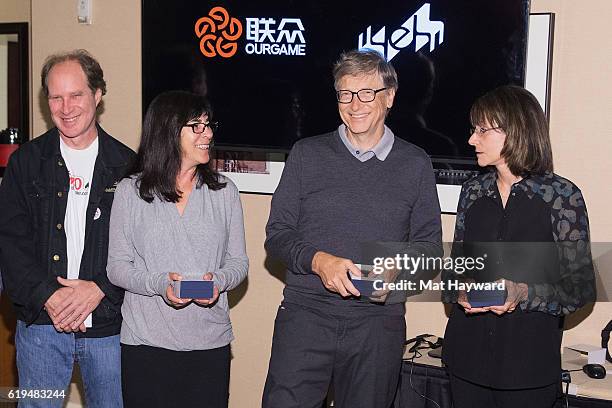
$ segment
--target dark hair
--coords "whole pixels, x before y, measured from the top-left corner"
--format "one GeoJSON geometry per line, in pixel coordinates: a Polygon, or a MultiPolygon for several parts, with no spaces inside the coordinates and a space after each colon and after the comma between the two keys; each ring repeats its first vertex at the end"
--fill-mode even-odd
{"type": "Polygon", "coordinates": [[[528,91],[521,87],[512,85],[505,85],[497,88],[478,98],[471,108],[470,115],[471,123],[476,126],[488,121],[492,126],[502,128],[507,135],[501,153],[510,171],[517,176],[523,176],[527,174],[542,174],[553,171],[553,159],[547,120],[537,99],[528,91]]]}
{"type": "Polygon", "coordinates": [[[46,96],[49,96],[48,85],[48,76],[51,69],[57,64],[69,61],[75,61],[80,65],[87,78],[88,86],[94,94],[99,88],[104,96],[106,93],[106,83],[103,76],[103,71],[98,62],[87,50],[81,49],[51,55],[46,59],[41,71],[41,82],[43,90],[46,96]]]}
{"type": "Polygon", "coordinates": [[[336,89],[341,78],[348,75],[353,76],[366,74],[377,73],[381,75],[385,87],[396,90],[398,89],[398,81],[396,72],[392,65],[378,52],[370,49],[361,49],[359,50],[353,50],[342,53],[334,65],[333,71],[334,85],[336,89]]]}
{"type": "MultiPolygon", "coordinates": [[[[212,112],[209,102],[205,97],[184,91],[170,91],[159,94],[148,107],[144,120],[142,135],[136,161],[130,175],[136,175],[139,194],[142,199],[150,203],[156,195],[160,200],[171,202],[178,202],[181,197],[182,192],[177,189],[176,178],[179,173],[182,159],[181,144],[181,131],[185,124],[204,115],[212,120],[212,112]]],[[[220,175],[211,168],[210,163],[196,166],[197,188],[205,184],[212,190],[218,190],[225,187],[227,183],[219,181],[220,175]]]]}

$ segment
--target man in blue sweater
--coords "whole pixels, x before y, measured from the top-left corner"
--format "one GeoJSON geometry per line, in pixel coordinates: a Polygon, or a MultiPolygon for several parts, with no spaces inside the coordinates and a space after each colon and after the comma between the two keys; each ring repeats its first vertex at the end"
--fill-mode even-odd
{"type": "Polygon", "coordinates": [[[372,264],[362,249],[369,242],[406,242],[407,254],[413,256],[441,256],[440,212],[431,160],[423,150],[395,136],[384,123],[398,88],[397,76],[392,66],[376,51],[362,50],[343,53],[333,69],[339,113],[343,123],[334,132],[297,141],[290,153],[279,185],[273,197],[265,245],[269,254],[284,261],[288,267],[283,301],[276,317],[271,358],[263,398],[263,408],[320,408],[333,381],[335,406],[355,408],[387,408],[391,406],[397,388],[405,338],[405,297],[388,295],[385,302],[372,302],[357,291],[348,274],[359,276],[361,272],[356,263],[372,264]]]}

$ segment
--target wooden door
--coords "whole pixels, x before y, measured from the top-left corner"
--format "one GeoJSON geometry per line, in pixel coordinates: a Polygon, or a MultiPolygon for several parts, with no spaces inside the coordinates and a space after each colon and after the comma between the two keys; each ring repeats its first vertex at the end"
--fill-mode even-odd
{"type": "Polygon", "coordinates": [[[16,320],[12,305],[6,293],[1,293],[0,296],[0,387],[8,387],[17,385],[17,371],[15,363],[15,352],[14,337],[16,324],[16,320]]]}

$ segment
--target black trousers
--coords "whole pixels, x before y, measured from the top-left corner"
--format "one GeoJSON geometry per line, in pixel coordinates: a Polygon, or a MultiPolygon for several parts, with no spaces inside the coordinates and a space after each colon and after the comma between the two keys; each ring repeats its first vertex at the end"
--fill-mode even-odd
{"type": "Polygon", "coordinates": [[[555,404],[557,398],[560,394],[560,383],[538,388],[511,390],[494,389],[472,383],[450,374],[450,381],[453,403],[453,408],[477,408],[481,407],[492,408],[552,408],[555,404]]]}
{"type": "Polygon", "coordinates": [[[229,345],[216,349],[192,351],[175,351],[147,346],[133,346],[121,344],[122,383],[123,399],[125,408],[136,407],[164,407],[191,407],[228,408],[229,386],[230,362],[231,354],[229,345]]]}
{"type": "Polygon", "coordinates": [[[275,322],[271,358],[262,401],[262,408],[320,408],[331,385],[333,385],[335,408],[388,408],[392,404],[397,388],[402,361],[403,347],[405,339],[405,316],[376,315],[355,317],[343,317],[333,316],[320,311],[284,302],[279,308],[275,322]]]}

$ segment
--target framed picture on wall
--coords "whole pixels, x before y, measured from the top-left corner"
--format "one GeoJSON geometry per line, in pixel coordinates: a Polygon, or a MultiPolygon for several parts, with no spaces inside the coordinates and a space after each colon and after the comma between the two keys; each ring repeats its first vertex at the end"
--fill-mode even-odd
{"type": "Polygon", "coordinates": [[[273,194],[280,180],[284,166],[285,154],[279,153],[252,152],[242,151],[224,150],[220,149],[215,151],[215,157],[212,164],[214,169],[232,180],[236,185],[240,192],[247,193],[273,194]]]}

